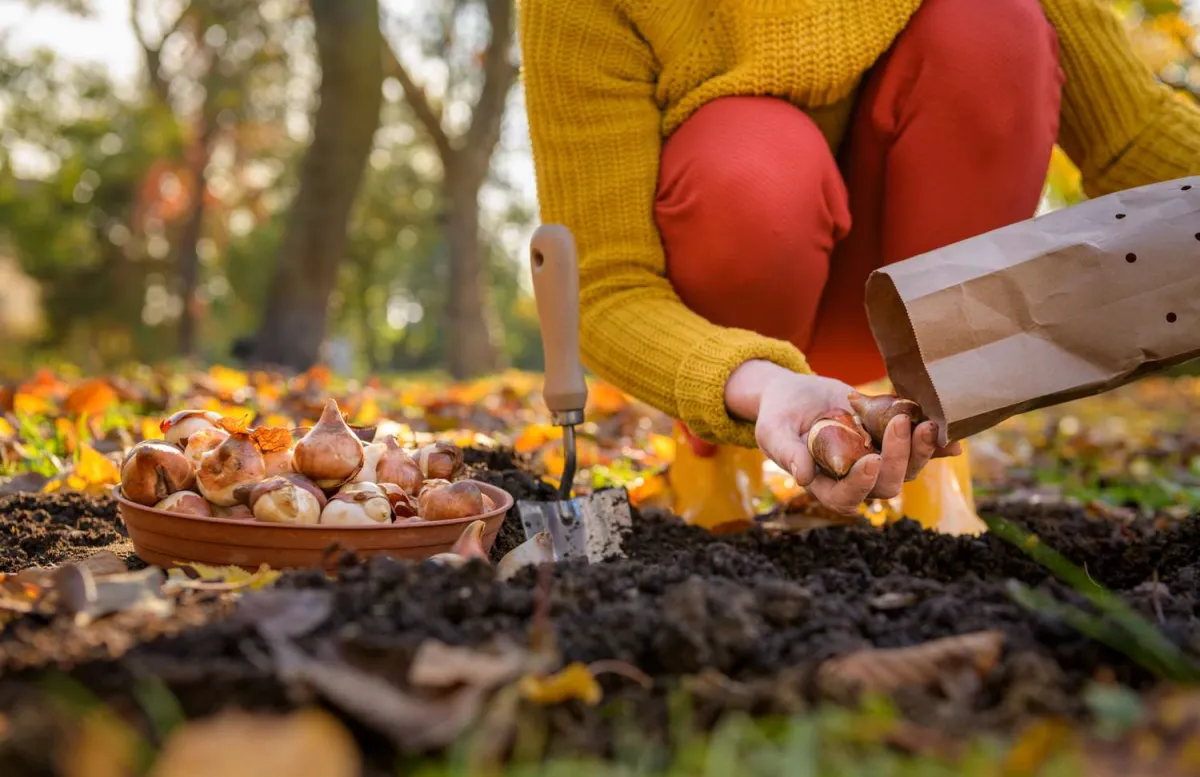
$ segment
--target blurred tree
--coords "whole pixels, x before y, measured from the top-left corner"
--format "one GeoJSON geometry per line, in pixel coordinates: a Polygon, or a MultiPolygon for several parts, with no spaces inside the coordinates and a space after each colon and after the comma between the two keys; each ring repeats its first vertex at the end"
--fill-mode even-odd
{"type": "Polygon", "coordinates": [[[265,314],[252,348],[252,360],[304,369],[316,362],[326,331],[329,303],[338,279],[338,271],[346,244],[347,222],[379,121],[382,75],[382,40],[379,28],[379,13],[377,0],[311,0],[321,78],[312,141],[302,163],[299,184],[267,297],[265,314]]]}
{"type": "Polygon", "coordinates": [[[513,58],[513,0],[447,0],[432,5],[420,20],[425,28],[423,57],[441,60],[435,71],[445,74],[439,100],[433,98],[427,88],[414,79],[411,67],[404,64],[399,53],[390,47],[387,72],[398,80],[413,115],[431,139],[441,163],[449,269],[445,314],[447,367],[455,379],[490,372],[498,367],[497,348],[489,321],[491,301],[486,293],[488,263],[481,239],[479,195],[489,173],[492,156],[500,137],[504,110],[518,70],[513,58]],[[484,41],[471,33],[485,26],[489,31],[484,41]],[[447,123],[459,125],[459,131],[447,127],[447,123]],[[447,122],[447,113],[458,120],[447,122]]]}

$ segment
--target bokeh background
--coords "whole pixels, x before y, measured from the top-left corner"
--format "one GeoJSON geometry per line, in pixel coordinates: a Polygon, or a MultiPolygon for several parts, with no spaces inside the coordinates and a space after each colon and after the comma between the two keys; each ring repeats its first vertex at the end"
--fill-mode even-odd
{"type": "MultiPolygon", "coordinates": [[[[466,379],[505,368],[538,369],[542,354],[523,253],[537,210],[514,31],[516,10],[507,0],[0,0],[0,372],[27,376],[38,365],[68,364],[87,374],[131,363],[243,364],[260,358],[302,371],[318,361],[347,376],[421,371],[466,379]]],[[[1121,1],[1111,5],[1126,21],[1138,50],[1165,82],[1200,95],[1196,2],[1173,0],[1121,1]]],[[[1075,168],[1057,153],[1047,174],[1044,210],[1081,199],[1075,168]]]]}

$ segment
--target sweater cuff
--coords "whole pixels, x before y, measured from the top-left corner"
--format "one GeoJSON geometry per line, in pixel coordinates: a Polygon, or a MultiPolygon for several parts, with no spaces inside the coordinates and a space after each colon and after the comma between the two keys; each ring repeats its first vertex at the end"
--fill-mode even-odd
{"type": "Polygon", "coordinates": [[[1200,109],[1188,98],[1173,94],[1156,113],[1154,120],[1144,128],[1118,159],[1098,176],[1089,188],[1089,196],[1096,197],[1145,185],[1200,174],[1200,109]]]}
{"type": "Polygon", "coordinates": [[[680,418],[695,436],[711,442],[748,447],[756,447],[755,423],[732,418],[725,404],[725,387],[733,370],[749,360],[769,361],[797,373],[812,374],[806,359],[796,347],[785,341],[769,338],[745,330],[724,329],[719,336],[702,341],[687,354],[676,377],[676,396],[680,418]]]}

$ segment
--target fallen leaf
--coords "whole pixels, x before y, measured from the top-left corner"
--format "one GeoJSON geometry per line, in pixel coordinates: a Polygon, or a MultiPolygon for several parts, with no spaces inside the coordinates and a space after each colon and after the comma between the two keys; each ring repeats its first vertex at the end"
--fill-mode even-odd
{"type": "Polygon", "coordinates": [[[12,425],[8,421],[8,420],[0,416],[0,438],[15,438],[16,432],[12,425]]]}
{"type": "Polygon", "coordinates": [[[0,496],[18,493],[36,493],[42,490],[49,481],[45,475],[38,472],[28,471],[0,481],[0,496]]]}
{"type": "Polygon", "coordinates": [[[215,582],[237,587],[247,587],[253,590],[261,589],[275,582],[282,573],[273,569],[266,564],[262,564],[253,573],[237,565],[215,566],[177,560],[168,574],[174,584],[180,584],[183,588],[186,580],[198,580],[206,582],[215,582]]]}
{"type": "Polygon", "coordinates": [[[39,416],[51,414],[53,410],[53,405],[43,397],[32,394],[18,392],[15,396],[13,404],[15,412],[20,415],[33,416],[39,416]]]}
{"type": "Polygon", "coordinates": [[[598,704],[602,698],[602,690],[587,665],[580,662],[573,662],[559,672],[549,676],[527,675],[520,680],[519,686],[524,697],[536,704],[546,706],[564,702],[571,699],[577,699],[591,706],[598,704]]]}
{"type": "Polygon", "coordinates": [[[136,773],[144,744],[133,729],[106,708],[101,707],[85,712],[78,721],[77,728],[72,732],[60,757],[60,766],[63,777],[133,777],[136,773]]]}
{"type": "Polygon", "coordinates": [[[87,567],[95,576],[100,576],[128,572],[128,566],[113,552],[105,550],[93,554],[82,560],[74,563],[87,567]]]}
{"type": "Polygon", "coordinates": [[[88,444],[82,444],[79,450],[79,458],[73,473],[86,482],[86,490],[107,492],[111,487],[117,485],[121,479],[120,470],[115,463],[101,454],[88,444]]]}
{"type": "Polygon", "coordinates": [[[939,639],[909,647],[885,649],[870,648],[826,661],[818,669],[816,679],[817,687],[823,693],[834,698],[864,694],[887,694],[907,686],[927,686],[946,676],[968,669],[980,676],[985,675],[998,663],[1004,642],[1004,632],[989,630],[939,639]]]}
{"type": "Polygon", "coordinates": [[[252,625],[261,632],[282,638],[293,638],[309,633],[327,619],[332,610],[334,598],[331,592],[317,589],[273,589],[246,594],[239,600],[235,616],[240,622],[252,625]]]}
{"type": "Polygon", "coordinates": [[[283,717],[251,714],[239,711],[227,711],[214,718],[189,723],[171,735],[150,772],[150,777],[265,777],[284,775],[291,777],[356,777],[362,772],[362,758],[354,738],[340,721],[325,711],[318,709],[304,709],[283,717]]]}
{"type": "Polygon", "coordinates": [[[261,427],[252,431],[252,437],[262,451],[266,453],[288,449],[292,447],[293,441],[290,428],[274,427],[261,427]]]}
{"type": "Polygon", "coordinates": [[[512,645],[504,645],[497,649],[488,651],[467,647],[451,646],[434,639],[426,639],[420,645],[410,667],[409,682],[418,687],[442,689],[465,684],[485,689],[489,689],[516,678],[525,666],[526,653],[512,645]]]}
{"type": "Polygon", "coordinates": [[[223,414],[222,418],[218,421],[218,426],[230,434],[249,433],[250,431],[248,424],[251,419],[251,415],[247,413],[236,415],[227,415],[223,414]]]}
{"type": "Polygon", "coordinates": [[[104,414],[107,410],[118,402],[118,397],[116,392],[106,380],[99,378],[84,380],[68,393],[63,404],[64,410],[71,415],[83,415],[96,416],[104,414]]]}
{"type": "Polygon", "coordinates": [[[66,564],[53,572],[53,583],[60,611],[73,617],[77,626],[85,626],[97,619],[115,612],[139,610],[165,617],[173,611],[173,602],[162,595],[162,587],[166,577],[161,569],[152,567],[136,572],[95,576],[88,567],[78,564],[66,564]]]}

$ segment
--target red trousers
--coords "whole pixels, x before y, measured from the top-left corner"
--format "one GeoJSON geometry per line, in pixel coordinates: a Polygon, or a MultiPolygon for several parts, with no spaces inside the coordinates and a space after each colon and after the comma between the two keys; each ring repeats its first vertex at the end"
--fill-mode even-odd
{"type": "Polygon", "coordinates": [[[857,385],[887,375],[868,325],[863,300],[864,285],[871,270],[1035,215],[1057,131],[1062,82],[1056,37],[1037,0],[925,0],[906,28],[864,80],[842,151],[840,166],[814,122],[791,103],[770,97],[725,97],[700,108],[664,143],[655,216],[665,248],[668,276],[685,304],[717,325],[742,328],[791,342],[805,352],[813,371],[857,385]]]}

